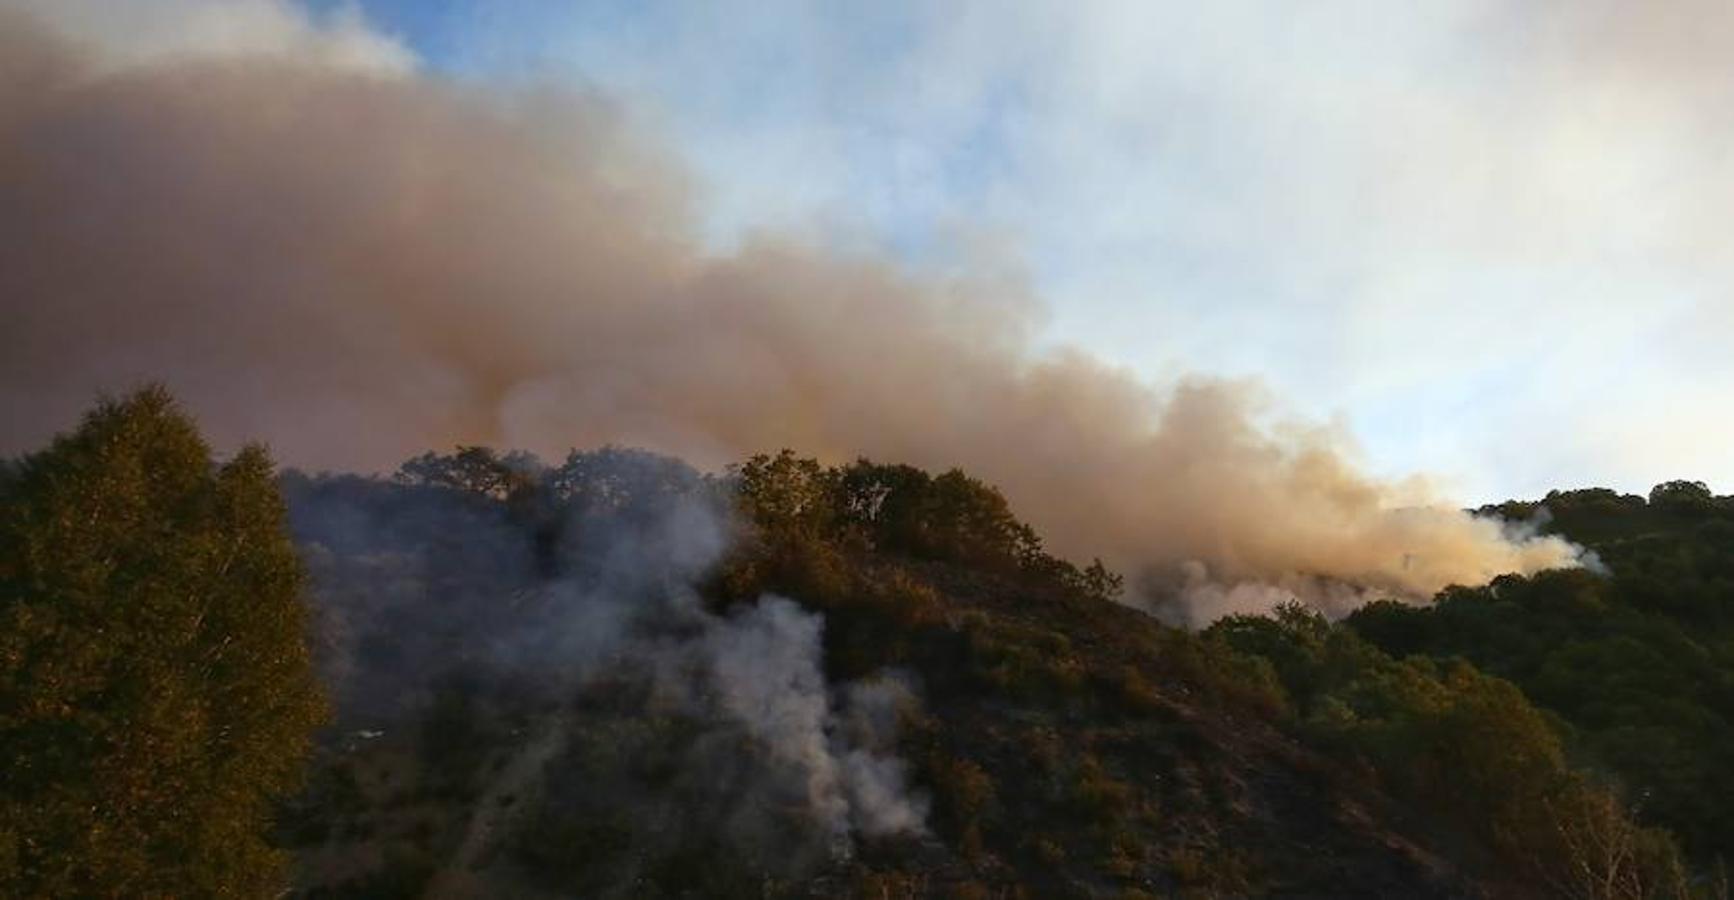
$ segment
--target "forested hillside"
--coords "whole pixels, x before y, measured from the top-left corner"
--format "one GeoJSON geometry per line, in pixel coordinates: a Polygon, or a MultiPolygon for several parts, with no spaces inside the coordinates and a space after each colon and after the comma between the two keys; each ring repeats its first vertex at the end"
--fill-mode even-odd
{"type": "Polygon", "coordinates": [[[1532,578],[1504,577],[1483,588],[1448,590],[1428,608],[1382,603],[1363,608],[1346,621],[1350,629],[1392,655],[1466,659],[1485,672],[1510,680],[1556,720],[1577,762],[1620,784],[1642,820],[1669,827],[1700,861],[1734,860],[1734,497],[1715,497],[1703,484],[1677,481],[1657,486],[1647,498],[1601,490],[1559,491],[1536,503],[1506,503],[1482,511],[1521,520],[1540,516],[1544,528],[1594,549],[1607,571],[1559,571],[1532,578]]]}
{"type": "MultiPolygon", "coordinates": [[[[1337,626],[1294,607],[1272,618],[1226,620],[1200,634],[1169,628],[1115,601],[1121,580],[1098,564],[1082,569],[1050,556],[994,489],[963,475],[868,463],[830,468],[785,452],[709,478],[674,460],[622,449],[573,454],[559,466],[467,447],[410,461],[392,481],[292,476],[285,483],[333,645],[325,647],[344,725],[284,836],[302,853],[302,888],[320,896],[502,885],[549,894],[964,896],[1289,895],[1718,896],[1716,832],[1655,802],[1643,768],[1622,768],[1555,706],[1530,702],[1522,671],[1459,651],[1413,656],[1372,623],[1404,614],[1425,622],[1486,591],[1449,591],[1437,613],[1382,605],[1337,626]],[[726,650],[769,630],[803,648],[782,661],[762,641],[746,688],[726,650]],[[804,709],[766,728],[767,685],[808,698],[804,709]],[[1665,829],[1676,828],[1695,853],[1683,858],[1665,829]]],[[[1728,745],[1679,729],[1668,740],[1707,762],[1728,745]]],[[[1615,592],[1619,581],[1579,571],[1534,580],[1615,592]]],[[[1536,631],[1537,653],[1567,652],[1536,631]]],[[[1714,776],[1702,774],[1697,795],[1714,797],[1714,776]]],[[[1651,677],[1612,669],[1608,680],[1651,677]]]]}
{"type": "Polygon", "coordinates": [[[833,467],[785,451],[707,475],[671,458],[619,447],[573,453],[557,464],[474,446],[408,460],[391,478],[287,472],[272,482],[261,450],[218,465],[166,395],[154,392],[102,408],[76,433],[4,470],[5,705],[6,894],[123,893],[130,883],[181,895],[255,895],[284,878],[297,896],[1418,897],[1726,897],[1730,797],[1734,504],[1690,482],[1663,485],[1648,499],[1584,490],[1480,511],[1552,530],[1597,551],[1603,571],[1566,570],[1445,591],[1431,606],[1374,603],[1335,623],[1298,605],[1183,631],[1121,603],[1120,575],[1056,558],[994,488],[967,475],[864,461],[833,467]],[[331,720],[314,735],[319,703],[304,675],[309,654],[331,703],[331,720]],[[310,734],[316,740],[305,780],[294,777],[310,734]]]}

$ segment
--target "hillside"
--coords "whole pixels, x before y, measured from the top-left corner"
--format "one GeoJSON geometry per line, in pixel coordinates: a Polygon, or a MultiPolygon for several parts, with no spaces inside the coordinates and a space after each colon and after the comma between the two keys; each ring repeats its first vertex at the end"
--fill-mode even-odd
{"type": "Polygon", "coordinates": [[[1276,619],[1230,619],[1203,633],[1181,632],[1114,601],[1120,580],[1096,564],[1083,570],[1050,556],[994,490],[964,475],[866,463],[832,469],[788,455],[755,458],[720,479],[636,450],[575,453],[559,467],[469,447],[409,462],[393,480],[287,475],[283,484],[316,597],[321,662],[337,706],[308,791],[284,809],[279,839],[297,853],[299,890],[306,896],[1292,896],[1685,896],[1692,889],[1665,833],[1638,828],[1596,776],[1573,769],[1555,722],[1507,683],[1459,662],[1393,659],[1350,630],[1292,609],[1276,619]]]}
{"type": "Polygon", "coordinates": [[[1623,785],[1641,818],[1672,830],[1696,857],[1707,864],[1734,859],[1734,497],[1715,497],[1702,484],[1678,481],[1659,485],[1647,498],[1599,489],[1552,493],[1542,501],[1491,506],[1482,513],[1538,522],[1542,531],[1562,535],[1595,551],[1606,572],[1553,572],[1533,578],[1502,577],[1484,588],[1448,590],[1429,609],[1375,603],[1348,618],[1347,625],[1394,656],[1460,657],[1521,687],[1537,706],[1559,717],[1569,745],[1580,763],[1623,785]]]}

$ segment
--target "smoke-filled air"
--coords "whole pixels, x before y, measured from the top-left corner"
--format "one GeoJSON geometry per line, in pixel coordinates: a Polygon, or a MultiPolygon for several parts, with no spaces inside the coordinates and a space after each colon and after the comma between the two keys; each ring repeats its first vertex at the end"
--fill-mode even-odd
{"type": "Polygon", "coordinates": [[[894,668],[834,686],[826,678],[821,641],[826,618],[782,597],[761,594],[727,615],[708,610],[698,587],[730,550],[738,524],[699,474],[672,460],[608,450],[580,458],[589,491],[612,485],[614,503],[542,512],[539,545],[522,520],[455,492],[346,478],[294,478],[287,484],[294,532],[312,578],[316,664],[342,723],[367,741],[407,732],[416,716],[431,716],[426,743],[437,748],[488,734],[489,723],[514,722],[502,763],[476,774],[477,811],[432,882],[435,893],[487,892],[486,871],[500,841],[536,824],[537,808],[621,822],[647,847],[610,864],[591,889],[629,896],[646,858],[707,842],[786,874],[852,855],[857,837],[921,836],[926,829],[927,797],[907,785],[907,764],[895,751],[900,713],[919,709],[918,686],[894,668]],[[656,755],[677,778],[635,779],[634,753],[656,755]]]}
{"type": "MultiPolygon", "coordinates": [[[[1416,479],[1385,481],[1358,470],[1348,438],[1332,427],[1282,421],[1257,384],[1198,376],[1155,385],[1073,349],[1036,346],[1039,302],[1008,261],[951,272],[912,271],[872,255],[834,252],[792,234],[756,234],[728,252],[709,251],[696,234],[694,209],[705,197],[675,158],[603,96],[555,87],[490,88],[294,51],[117,61],[16,14],[7,20],[0,105],[0,291],[8,325],[0,335],[0,390],[15,422],[6,439],[24,445],[63,427],[95,392],[161,379],[197,411],[221,442],[258,437],[295,466],[384,469],[424,448],[479,443],[549,452],[611,443],[641,446],[715,466],[781,446],[835,461],[859,456],[965,470],[998,486],[1059,553],[1098,554],[1134,581],[1292,584],[1317,577],[1404,596],[1580,562],[1578,550],[1560,539],[1527,537],[1458,511],[1416,479]]],[[[1251,594],[1195,590],[1218,601],[1251,594]]]]}

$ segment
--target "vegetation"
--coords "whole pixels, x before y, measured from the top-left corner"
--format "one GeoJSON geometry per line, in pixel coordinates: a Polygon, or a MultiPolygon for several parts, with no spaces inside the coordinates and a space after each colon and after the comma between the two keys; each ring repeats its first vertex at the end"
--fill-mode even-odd
{"type": "Polygon", "coordinates": [[[1213,625],[1208,634],[1236,648],[1272,660],[1293,700],[1292,712],[1303,735],[1340,758],[1363,760],[1392,791],[1476,834],[1510,866],[1567,896],[1687,896],[1690,886],[1671,838],[1665,831],[1637,827],[1615,794],[1567,765],[1560,738],[1546,717],[1512,683],[1483,673],[1459,658],[1438,663],[1423,656],[1397,661],[1340,626],[1298,606],[1288,606],[1272,618],[1232,617],[1213,625]]]}
{"type": "Polygon", "coordinates": [[[273,798],[295,789],[322,708],[305,645],[298,562],[284,528],[284,511],[265,451],[251,446],[217,466],[193,425],[158,388],[103,404],[76,430],[8,469],[0,489],[0,736],[0,889],[14,896],[259,896],[281,883],[283,858],[265,840],[273,798]]]}
{"type": "Polygon", "coordinates": [[[1545,511],[1546,528],[1592,548],[1609,570],[1604,574],[1581,570],[1545,572],[1533,578],[1503,577],[1480,589],[1448,589],[1429,608],[1380,603],[1363,608],[1346,621],[1357,634],[1396,657],[1462,660],[1516,684],[1538,707],[1558,717],[1571,756],[1618,785],[1643,820],[1672,830],[1702,866],[1712,867],[1734,858],[1734,497],[1714,497],[1701,483],[1673,482],[1657,486],[1648,499],[1601,490],[1554,493],[1539,503],[1508,503],[1485,511],[1524,521],[1545,511]]]}
{"type": "Polygon", "coordinates": [[[390,479],[286,474],[287,520],[263,452],[250,448],[220,467],[160,390],[104,406],[45,452],[3,467],[4,677],[0,724],[7,771],[0,880],[16,895],[259,894],[279,883],[281,858],[264,837],[273,799],[295,788],[318,711],[297,595],[313,597],[314,658],[336,704],[303,790],[277,807],[270,839],[295,855],[295,890],[310,898],[532,893],[651,896],[1233,896],[1266,895],[1725,897],[1734,757],[1734,504],[1689,481],[1660,485],[1647,499],[1583,490],[1482,510],[1566,535],[1595,549],[1609,571],[1561,571],[1445,591],[1431,607],[1376,603],[1335,624],[1299,606],[1183,632],[1115,602],[1123,582],[1098,562],[1082,568],[1053,556],[994,488],[964,474],[861,461],[833,467],[783,451],[707,476],[674,459],[619,447],[571,454],[557,465],[477,446],[417,457],[390,479]],[[877,828],[835,810],[845,768],[879,771],[873,803],[904,803],[899,827],[877,828]],[[723,660],[739,678],[772,678],[769,692],[718,675],[723,660]]]}
{"type": "Polygon", "coordinates": [[[1123,580],[1096,560],[1084,570],[1047,553],[1034,529],[1017,519],[999,491],[955,469],[935,477],[908,465],[879,465],[863,459],[849,466],[828,468],[786,450],[774,457],[758,455],[732,471],[742,510],[768,540],[786,550],[821,552],[820,547],[950,563],[996,574],[1021,576],[1092,599],[1110,600],[1122,591],[1123,580]]]}
{"type": "MultiPolygon", "coordinates": [[[[586,577],[585,526],[618,519],[647,521],[659,502],[684,495],[733,504],[746,527],[699,587],[707,606],[725,612],[769,593],[792,597],[825,616],[823,668],[833,684],[896,669],[920,684],[920,707],[906,711],[898,749],[932,804],[926,839],[865,840],[846,865],[797,866],[720,838],[710,825],[669,830],[668,820],[729,801],[684,773],[695,747],[717,740],[713,723],[644,713],[649,697],[618,676],[562,700],[573,734],[512,834],[512,865],[544,889],[596,891],[629,879],[642,890],[672,895],[697,888],[755,896],[792,890],[804,880],[840,891],[974,895],[1247,894],[1359,889],[1420,895],[1473,892],[1603,897],[1715,895],[1713,862],[1687,867],[1666,830],[1636,823],[1621,783],[1583,758],[1575,732],[1503,676],[1455,656],[1396,655],[1361,629],[1383,606],[1340,626],[1294,607],[1271,618],[1231,618],[1198,635],[1167,628],[1112,601],[1122,584],[1098,563],[1082,569],[1051,556],[994,489],[964,475],[863,462],[831,467],[787,453],[756,457],[714,479],[667,459],[620,449],[574,454],[557,467],[468,447],[452,457],[424,456],[394,484],[368,483],[367,492],[438,489],[471,497],[546,546],[560,546],[564,577],[586,577]],[[458,478],[437,474],[480,464],[485,471],[458,478]]],[[[547,717],[496,695],[483,719],[547,717]]],[[[800,819],[771,819],[771,831],[799,832],[800,819]]],[[[436,702],[425,715],[450,716],[452,706],[436,702]]],[[[1587,572],[1543,576],[1596,582],[1587,572]]],[[[423,790],[437,793],[431,766],[423,790]]],[[[449,722],[433,732],[463,734],[449,722]]]]}

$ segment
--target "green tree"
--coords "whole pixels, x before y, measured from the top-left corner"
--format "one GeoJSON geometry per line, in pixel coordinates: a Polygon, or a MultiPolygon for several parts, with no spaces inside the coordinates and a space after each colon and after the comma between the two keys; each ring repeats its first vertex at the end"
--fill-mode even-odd
{"type": "Polygon", "coordinates": [[[785,449],[776,456],[756,455],[732,470],[743,508],[759,527],[782,536],[819,539],[832,537],[836,525],[838,476],[835,470],[825,468],[816,459],[796,457],[792,451],[785,449]]]}
{"type": "Polygon", "coordinates": [[[265,450],[251,445],[217,466],[196,428],[162,388],[149,388],[121,401],[104,401],[76,430],[16,464],[0,484],[0,717],[0,890],[20,896],[256,896],[280,884],[283,860],[265,839],[274,799],[298,787],[313,730],[325,712],[308,657],[299,563],[285,530],[285,513],[265,450]]]}
{"type": "Polygon", "coordinates": [[[1652,488],[1649,497],[1650,505],[1666,509],[1684,511],[1699,511],[1711,509],[1715,504],[1715,497],[1706,485],[1702,481],[1675,480],[1659,484],[1652,488]]]}

